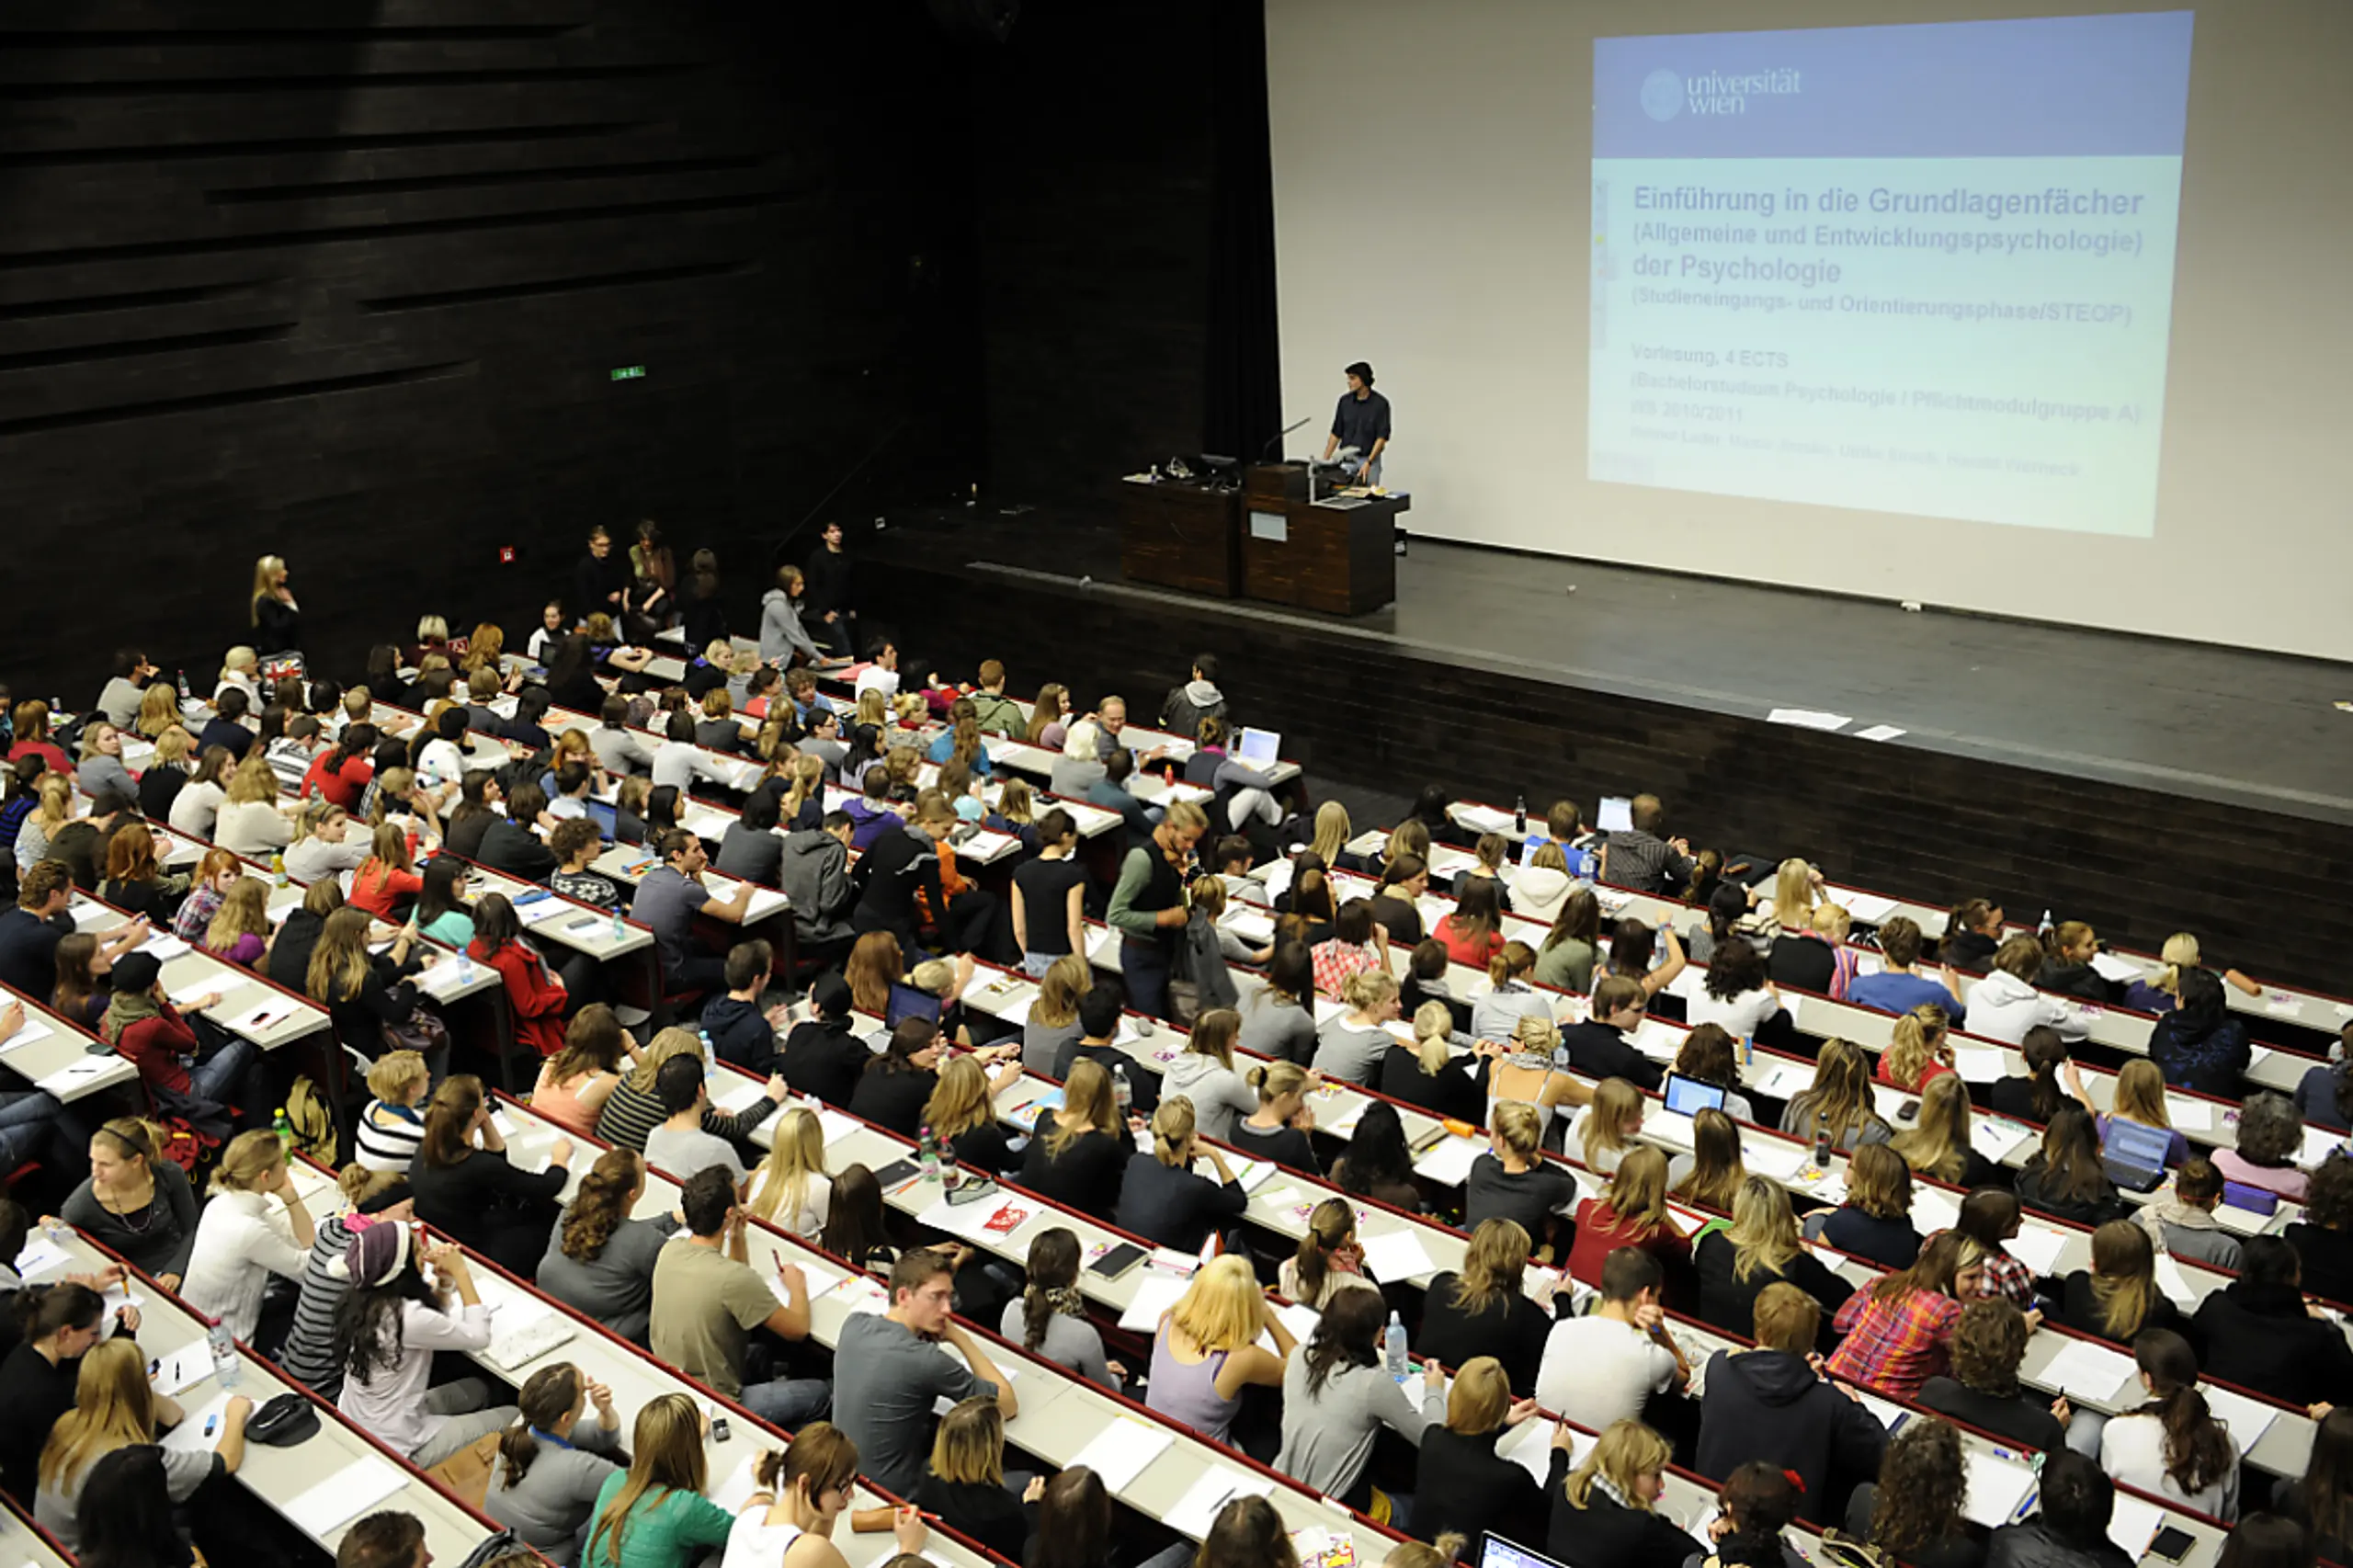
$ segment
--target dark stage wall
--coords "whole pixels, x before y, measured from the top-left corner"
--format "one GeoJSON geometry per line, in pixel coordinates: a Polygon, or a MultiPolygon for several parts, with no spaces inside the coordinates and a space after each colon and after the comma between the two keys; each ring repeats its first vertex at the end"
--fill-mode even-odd
{"type": "Polygon", "coordinates": [[[313,652],[335,674],[427,610],[526,625],[567,574],[588,525],[659,517],[681,550],[715,545],[745,625],[776,544],[811,509],[861,519],[899,505],[1108,472],[1201,444],[1215,205],[1211,38],[1258,6],[1215,4],[1188,25],[1156,8],[1033,3],[1007,45],[950,37],[925,0],[814,6],[605,0],[18,0],[0,15],[0,452],[9,540],[0,681],[85,703],[119,640],[199,671],[240,636],[255,556],[290,558],[313,652]]]}
{"type": "Polygon", "coordinates": [[[956,671],[1001,656],[1023,696],[1049,678],[1074,682],[1082,706],[1117,691],[1140,713],[1154,711],[1199,648],[1215,652],[1238,720],[1283,733],[1286,751],[1319,777],[1358,782],[1409,797],[1427,782],[1507,807],[1524,790],[1535,813],[1554,799],[1656,790],[1666,801],[1676,832],[1735,851],[1812,857],[1832,878],[1945,903],[1984,893],[2004,900],[2013,919],[2035,920],[2046,902],[2059,918],[2088,919],[2111,943],[2154,950],[2176,929],[2199,933],[2211,960],[2336,993],[2347,990],[2342,891],[2353,874],[2353,830],[2024,768],[1958,758],[1553,684],[1535,675],[1471,667],[1418,656],[1374,632],[1220,610],[1208,603],[1115,590],[1092,592],[993,572],[976,577],[904,560],[892,567],[892,610],[913,653],[956,671]]]}

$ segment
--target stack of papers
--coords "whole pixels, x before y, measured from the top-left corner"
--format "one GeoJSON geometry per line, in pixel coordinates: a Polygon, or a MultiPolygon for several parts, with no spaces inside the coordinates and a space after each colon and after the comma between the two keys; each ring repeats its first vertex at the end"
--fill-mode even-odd
{"type": "Polygon", "coordinates": [[[2029,1221],[2022,1226],[2018,1233],[2002,1244],[2005,1251],[2040,1275],[2053,1274],[2068,1240],[2067,1233],[2041,1226],[2029,1221]]]}
{"type": "Polygon", "coordinates": [[[2115,983],[2126,983],[2141,977],[2141,967],[2130,960],[2108,952],[2097,952],[2090,960],[2089,967],[2101,978],[2115,983]]]}
{"type": "Polygon", "coordinates": [[[2007,1074],[2004,1052],[1996,1048],[1956,1044],[1953,1050],[1955,1069],[1964,1082],[1973,1084],[1991,1084],[1998,1081],[2007,1074]]]}
{"type": "Polygon", "coordinates": [[[2266,1434],[2282,1412],[2277,1407],[2210,1384],[2201,1384],[2199,1389],[2213,1416],[2227,1423],[2233,1439],[2242,1456],[2249,1452],[2266,1434]]]}
{"type": "Polygon", "coordinates": [[[1119,1320],[1119,1326],[1134,1332],[1149,1334],[1156,1332],[1161,1316],[1183,1296],[1188,1285],[1187,1281],[1146,1271],[1138,1277],[1134,1293],[1119,1320]]]}
{"type": "Polygon", "coordinates": [[[1971,1131],[1972,1146],[1991,1163],[2000,1165],[2034,1136],[2023,1124],[2005,1119],[1986,1119],[1972,1121],[1971,1131]]]}
{"type": "Polygon", "coordinates": [[[407,1484],[404,1473],[381,1456],[370,1454],[350,1464],[296,1496],[282,1508],[288,1519],[321,1541],[335,1528],[397,1494],[407,1484]]]}
{"type": "Polygon", "coordinates": [[[1417,1231],[1406,1226],[1372,1235],[1361,1237],[1360,1244],[1365,1267],[1374,1278],[1392,1283],[1412,1280],[1425,1280],[1438,1270],[1417,1231]]]}
{"type": "Polygon", "coordinates": [[[2080,1338],[2067,1337],[2063,1347],[2046,1366],[2039,1381],[2045,1386],[2056,1387],[2069,1396],[2103,1408],[2109,1406],[2127,1380],[2137,1374],[2133,1359],[2113,1349],[2080,1338]]]}
{"type": "Polygon", "coordinates": [[[1484,1147],[1478,1140],[1449,1135],[1415,1160],[1415,1167],[1417,1173],[1440,1185],[1458,1186],[1466,1182],[1472,1165],[1484,1147]]]}

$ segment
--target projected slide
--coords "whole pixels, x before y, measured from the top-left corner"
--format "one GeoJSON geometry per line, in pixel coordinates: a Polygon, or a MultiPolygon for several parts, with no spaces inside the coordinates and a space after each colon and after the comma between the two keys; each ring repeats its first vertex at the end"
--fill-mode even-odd
{"type": "Polygon", "coordinates": [[[2179,13],[1603,40],[1596,42],[1588,476],[1597,481],[2127,537],[2153,536],[2193,19],[2179,13]]]}

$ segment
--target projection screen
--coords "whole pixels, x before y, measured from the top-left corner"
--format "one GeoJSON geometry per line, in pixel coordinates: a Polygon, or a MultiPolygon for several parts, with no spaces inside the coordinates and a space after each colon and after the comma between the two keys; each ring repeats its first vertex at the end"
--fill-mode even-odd
{"type": "Polygon", "coordinates": [[[1540,552],[2340,658],[2353,657],[2353,619],[2338,608],[2353,578],[2353,447],[2346,440],[2353,314],[2336,283],[2353,231],[2353,96],[2337,89],[2353,55],[2353,8],[2330,0],[2273,0],[2170,9],[2098,3],[2054,12],[1963,0],[1892,8],[1858,3],[1699,0],[1668,9],[1620,0],[1267,0],[1285,421],[1310,417],[1290,450],[1321,450],[1347,362],[1369,359],[1394,412],[1384,481],[1414,494],[1416,532],[1540,552]]]}

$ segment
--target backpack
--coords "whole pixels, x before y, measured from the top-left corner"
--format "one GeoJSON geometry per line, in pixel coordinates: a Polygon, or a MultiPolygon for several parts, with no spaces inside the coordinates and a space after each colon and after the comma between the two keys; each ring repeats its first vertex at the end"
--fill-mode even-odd
{"type": "Polygon", "coordinates": [[[296,1076],[282,1109],[297,1152],[309,1155],[332,1169],[339,1166],[337,1132],[334,1115],[322,1092],[307,1074],[296,1076]]]}

